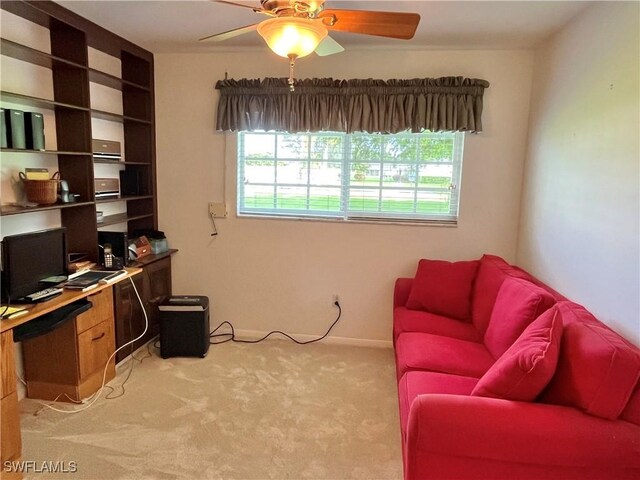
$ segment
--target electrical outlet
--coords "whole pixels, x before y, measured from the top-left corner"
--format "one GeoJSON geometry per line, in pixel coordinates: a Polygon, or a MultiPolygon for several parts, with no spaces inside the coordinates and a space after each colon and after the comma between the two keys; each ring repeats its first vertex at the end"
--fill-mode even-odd
{"type": "Polygon", "coordinates": [[[223,218],[227,217],[228,213],[227,212],[227,208],[225,203],[216,203],[210,202],[208,205],[209,214],[216,218],[223,218]]]}
{"type": "Polygon", "coordinates": [[[336,302],[339,302],[339,298],[338,294],[333,294],[332,299],[331,305],[334,306],[336,302]]]}

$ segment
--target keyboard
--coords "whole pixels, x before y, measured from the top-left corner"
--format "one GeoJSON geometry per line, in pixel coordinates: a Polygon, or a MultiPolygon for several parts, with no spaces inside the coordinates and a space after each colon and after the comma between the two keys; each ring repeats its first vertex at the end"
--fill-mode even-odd
{"type": "Polygon", "coordinates": [[[31,294],[24,297],[27,301],[35,303],[44,301],[59,295],[63,292],[62,288],[53,287],[51,288],[44,289],[31,294]]]}

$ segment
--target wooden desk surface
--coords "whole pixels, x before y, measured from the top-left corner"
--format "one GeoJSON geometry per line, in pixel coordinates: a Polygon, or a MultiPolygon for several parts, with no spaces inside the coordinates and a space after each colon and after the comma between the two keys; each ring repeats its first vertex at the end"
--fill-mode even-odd
{"type": "Polygon", "coordinates": [[[81,292],[73,290],[65,289],[63,293],[51,300],[35,304],[30,304],[25,307],[30,312],[12,319],[6,319],[0,320],[0,333],[12,329],[17,326],[25,323],[33,319],[76,301],[87,297],[112,286],[119,282],[141,273],[143,269],[137,268],[126,268],[128,275],[111,284],[98,286],[85,292],[81,292]]]}

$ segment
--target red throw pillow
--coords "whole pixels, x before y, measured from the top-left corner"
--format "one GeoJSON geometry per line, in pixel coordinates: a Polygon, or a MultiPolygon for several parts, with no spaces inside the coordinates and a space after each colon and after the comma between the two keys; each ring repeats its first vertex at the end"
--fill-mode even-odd
{"type": "Polygon", "coordinates": [[[525,280],[509,277],[503,281],[496,299],[491,316],[490,322],[484,336],[484,344],[495,359],[500,358],[530,324],[556,302],[549,292],[525,280]]]}
{"type": "Polygon", "coordinates": [[[425,311],[461,320],[468,320],[470,316],[471,294],[473,285],[479,262],[475,261],[448,262],[446,261],[421,259],[419,264],[406,305],[408,309],[425,311]]]}
{"type": "Polygon", "coordinates": [[[556,305],[544,313],[528,326],[514,343],[482,377],[472,391],[471,395],[498,398],[519,401],[533,401],[543,390],[550,381],[555,372],[558,360],[562,333],[562,318],[556,305]]]}

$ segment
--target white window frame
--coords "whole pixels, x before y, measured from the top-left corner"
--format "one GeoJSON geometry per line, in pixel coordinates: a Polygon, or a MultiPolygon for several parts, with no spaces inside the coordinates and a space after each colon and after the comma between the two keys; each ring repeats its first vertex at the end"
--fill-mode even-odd
{"type": "MultiPolygon", "coordinates": [[[[351,211],[348,207],[350,190],[378,190],[381,197],[383,191],[402,190],[414,190],[414,200],[419,192],[443,192],[443,189],[420,187],[419,182],[420,175],[416,175],[416,183],[413,188],[384,186],[382,182],[376,186],[350,185],[350,169],[352,163],[368,163],[361,160],[354,162],[349,157],[353,137],[357,135],[378,135],[357,133],[351,134],[329,132],[297,134],[306,137],[323,136],[343,136],[342,160],[328,161],[330,163],[341,163],[340,211],[251,207],[245,205],[245,160],[244,151],[244,135],[292,135],[282,132],[238,132],[237,141],[237,216],[249,216],[347,221],[387,222],[400,223],[431,223],[456,225],[459,213],[460,193],[464,144],[464,132],[457,132],[444,134],[428,132],[414,134],[410,133],[394,134],[399,137],[408,136],[453,138],[454,146],[451,162],[422,162],[423,164],[442,165],[452,165],[452,181],[448,189],[450,193],[448,213],[429,214],[398,212],[383,212],[351,211]]],[[[276,136],[274,156],[263,160],[276,162],[274,182],[261,185],[274,187],[274,202],[276,195],[275,189],[279,186],[295,186],[286,184],[279,184],[277,180],[277,138],[276,136]]],[[[371,160],[372,165],[380,165],[380,176],[382,176],[385,163],[382,157],[371,160]]],[[[306,159],[294,160],[287,159],[284,161],[297,161],[310,163],[314,161],[309,152],[306,159]]],[[[310,187],[317,186],[307,183],[298,184],[294,187],[306,188],[308,197],[310,187]]],[[[330,188],[338,188],[334,184],[330,188]]]]}

